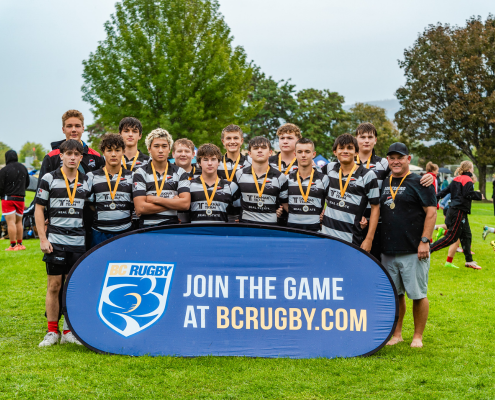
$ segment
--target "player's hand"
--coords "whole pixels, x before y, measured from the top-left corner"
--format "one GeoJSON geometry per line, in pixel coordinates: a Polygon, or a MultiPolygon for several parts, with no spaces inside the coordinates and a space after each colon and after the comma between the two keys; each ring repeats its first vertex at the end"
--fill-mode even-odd
{"type": "Polygon", "coordinates": [[[364,230],[368,225],[368,220],[363,216],[360,222],[360,228],[364,230]]]}
{"type": "Polygon", "coordinates": [[[431,174],[424,174],[420,181],[420,184],[426,187],[427,187],[433,184],[434,178],[431,174]]]}
{"type": "Polygon", "coordinates": [[[283,212],[283,207],[281,206],[277,209],[276,213],[278,218],[280,218],[282,216],[283,212]]]}
{"type": "Polygon", "coordinates": [[[40,241],[40,247],[43,253],[48,254],[49,254],[53,252],[53,248],[50,242],[45,238],[40,241]]]}
{"type": "Polygon", "coordinates": [[[372,245],[372,240],[368,238],[366,238],[362,243],[360,247],[367,252],[370,252],[372,245]]]}
{"type": "Polygon", "coordinates": [[[421,242],[418,247],[418,259],[421,260],[428,259],[430,255],[430,251],[429,253],[430,248],[430,244],[421,242]]]}
{"type": "Polygon", "coordinates": [[[320,215],[320,222],[324,221],[323,220],[325,210],[323,210],[320,215]]]}

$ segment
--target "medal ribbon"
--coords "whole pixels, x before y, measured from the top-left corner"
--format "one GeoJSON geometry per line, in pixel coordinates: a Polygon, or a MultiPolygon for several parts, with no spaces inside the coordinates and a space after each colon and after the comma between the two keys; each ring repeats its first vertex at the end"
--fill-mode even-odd
{"type": "Polygon", "coordinates": [[[120,168],[120,170],[118,174],[114,189],[112,191],[111,184],[111,183],[108,172],[107,171],[105,166],[103,169],[105,173],[106,178],[109,188],[112,201],[114,200],[118,187],[120,180],[122,172],[122,168],[120,168]]]}
{"type": "Polygon", "coordinates": [[[233,182],[232,181],[235,175],[240,159],[240,153],[239,155],[234,166],[234,168],[232,172],[232,174],[229,178],[229,174],[226,161],[226,155],[224,155],[224,157],[223,161],[226,177],[229,182],[233,182]]]}
{"type": "Polygon", "coordinates": [[[163,175],[162,183],[161,184],[159,188],[158,186],[158,182],[156,173],[155,168],[153,164],[153,162],[151,162],[152,169],[155,183],[155,188],[157,193],[157,197],[160,197],[163,187],[167,177],[168,167],[168,161],[167,163],[165,171],[163,175]]]}
{"type": "MultiPolygon", "coordinates": [[[[289,173],[292,167],[296,160],[295,156],[294,158],[290,164],[289,164],[284,173],[286,176],[289,173]]],[[[280,152],[279,157],[278,168],[281,173],[282,171],[282,159],[281,154],[280,152]]]]}
{"type": "MultiPolygon", "coordinates": [[[[133,169],[136,163],[139,153],[139,151],[138,151],[135,156],[133,162],[131,166],[130,171],[133,171],[133,169]]],[[[127,169],[125,158],[126,157],[122,156],[122,163],[125,169],[127,169]]]]}
{"type": "Polygon", "coordinates": [[[356,163],[349,174],[344,187],[343,189],[342,184],[342,168],[339,169],[339,179],[340,191],[342,200],[344,200],[344,197],[349,183],[351,179],[353,173],[357,168],[358,167],[356,163]]]}
{"type": "Polygon", "coordinates": [[[71,206],[72,205],[74,201],[77,189],[77,185],[78,181],[79,171],[76,172],[76,177],[74,183],[74,187],[72,193],[73,194],[71,194],[69,182],[67,178],[63,169],[62,167],[61,170],[61,171],[63,175],[65,182],[68,195],[71,206]]]}
{"type": "Polygon", "coordinates": [[[254,171],[253,165],[252,167],[252,173],[254,182],[259,196],[260,200],[262,199],[262,195],[265,187],[270,166],[268,166],[262,186],[260,191],[257,177],[254,171]]]}
{"type": "Polygon", "coordinates": [[[395,192],[393,191],[392,186],[392,175],[390,175],[390,182],[389,180],[390,186],[390,192],[393,200],[395,203],[395,198],[398,191],[403,182],[410,173],[411,175],[411,171],[409,171],[402,179],[395,192]]]}
{"type": "Polygon", "coordinates": [[[217,177],[213,191],[211,197],[208,196],[208,189],[202,176],[200,178],[202,183],[206,199],[208,207],[210,207],[211,204],[213,200],[214,196],[216,192],[217,187],[219,180],[219,178],[217,177]]]}
{"type": "MultiPolygon", "coordinates": [[[[368,159],[366,167],[368,170],[369,168],[371,158],[371,155],[368,159]]],[[[358,154],[357,157],[357,163],[360,163],[360,159],[358,154]]]]}
{"type": "Polygon", "coordinates": [[[300,190],[302,196],[305,203],[307,202],[311,188],[312,182],[313,181],[314,169],[312,169],[306,193],[304,193],[301,181],[300,179],[299,170],[297,172],[297,180],[300,190]]]}

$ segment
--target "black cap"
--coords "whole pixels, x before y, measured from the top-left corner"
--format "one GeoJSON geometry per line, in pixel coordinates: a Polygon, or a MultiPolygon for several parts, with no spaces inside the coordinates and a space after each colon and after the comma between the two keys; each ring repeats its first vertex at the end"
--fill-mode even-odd
{"type": "Polygon", "coordinates": [[[403,155],[409,155],[409,151],[406,145],[405,144],[400,142],[396,142],[391,145],[388,150],[387,155],[389,155],[392,153],[397,153],[403,155]]]}

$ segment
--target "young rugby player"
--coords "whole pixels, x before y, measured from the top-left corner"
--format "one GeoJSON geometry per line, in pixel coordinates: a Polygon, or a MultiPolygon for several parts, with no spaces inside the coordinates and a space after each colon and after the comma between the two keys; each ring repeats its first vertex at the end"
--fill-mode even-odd
{"type": "Polygon", "coordinates": [[[333,146],[333,152],[339,161],[327,164],[325,169],[330,180],[327,197],[327,207],[324,213],[321,232],[359,246],[366,251],[370,252],[372,243],[379,217],[379,191],[377,179],[375,173],[361,165],[355,163],[354,158],[359,151],[359,147],[356,138],[349,134],[343,134],[336,139],[333,146]],[[361,227],[368,202],[371,206],[369,228],[366,233],[361,227]]]}
{"type": "Polygon", "coordinates": [[[173,142],[171,135],[164,129],[159,128],[152,131],[146,138],[146,145],[152,160],[144,167],[137,170],[133,176],[133,197],[136,213],[140,215],[140,227],[145,227],[178,223],[177,211],[188,210],[190,205],[190,183],[187,173],[181,168],[169,162],[168,158],[173,142]]]}
{"type": "Polygon", "coordinates": [[[146,165],[149,161],[149,156],[141,152],[138,148],[138,143],[142,136],[142,124],[137,118],[131,117],[124,117],[119,124],[119,133],[123,138],[125,145],[124,153],[122,157],[122,164],[124,168],[132,172],[146,165]]]}
{"type": "Polygon", "coordinates": [[[204,144],[198,149],[197,156],[197,160],[202,172],[200,176],[191,180],[190,193],[191,191],[191,223],[197,223],[220,222],[228,222],[228,216],[227,211],[228,207],[232,205],[236,192],[238,188],[236,183],[227,181],[218,177],[217,170],[222,156],[219,148],[213,144],[204,144]]]}
{"type": "Polygon", "coordinates": [[[270,141],[263,137],[255,137],[249,141],[249,154],[252,160],[252,165],[239,170],[235,174],[235,181],[239,187],[241,210],[241,221],[251,223],[273,225],[277,225],[277,209],[279,204],[283,205],[288,202],[288,189],[287,176],[270,165],[268,160],[272,152],[270,141]]]}
{"type": "Polygon", "coordinates": [[[269,160],[270,165],[287,175],[297,169],[298,165],[297,159],[294,155],[296,142],[302,138],[301,131],[297,125],[290,123],[286,123],[278,128],[277,133],[280,149],[279,155],[271,156],[269,160]]]}
{"type": "MultiPolygon", "coordinates": [[[[310,139],[302,138],[297,141],[295,148],[296,161],[299,168],[288,175],[288,202],[283,206],[288,213],[288,221],[287,226],[306,230],[317,231],[321,230],[320,219],[320,214],[322,213],[329,184],[329,177],[318,170],[313,165],[313,159],[316,155],[314,144],[310,139]]],[[[279,210],[276,214],[281,214],[279,210]]]]}
{"type": "Polygon", "coordinates": [[[92,241],[91,248],[104,241],[124,232],[131,230],[131,217],[134,206],[132,198],[133,173],[128,169],[123,168],[122,159],[125,148],[125,143],[122,136],[113,134],[106,134],[102,139],[100,143],[100,148],[105,159],[106,163],[105,167],[93,172],[88,172],[88,187],[90,195],[89,202],[95,210],[93,223],[92,241]]]}
{"type": "MultiPolygon", "coordinates": [[[[35,211],[35,219],[40,241],[40,247],[44,254],[43,260],[46,264],[48,279],[46,302],[46,314],[48,322],[48,332],[39,347],[49,346],[57,343],[60,337],[58,326],[60,315],[59,295],[63,282],[63,277],[68,274],[73,265],[86,250],[85,241],[85,232],[83,218],[83,209],[88,193],[87,176],[78,171],[78,167],[83,158],[83,145],[78,141],[69,139],[60,145],[60,157],[62,161],[62,167],[52,172],[45,174],[40,180],[35,211]],[[45,234],[45,208],[48,208],[48,226],[45,234]]],[[[61,343],[75,343],[80,344],[69,330],[65,321],[61,343]]]]}

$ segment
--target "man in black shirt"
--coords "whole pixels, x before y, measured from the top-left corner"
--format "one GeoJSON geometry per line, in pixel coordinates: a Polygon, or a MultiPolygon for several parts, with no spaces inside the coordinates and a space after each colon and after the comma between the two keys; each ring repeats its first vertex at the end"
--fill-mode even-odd
{"type": "Polygon", "coordinates": [[[409,166],[411,157],[407,148],[403,143],[395,143],[390,146],[387,157],[391,172],[391,176],[383,182],[380,200],[380,213],[382,217],[382,263],[389,273],[397,289],[399,297],[399,320],[395,331],[388,345],[394,345],[402,341],[402,329],[403,321],[406,310],[405,293],[413,300],[413,312],[415,329],[411,347],[423,347],[422,336],[426,325],[429,308],[427,296],[427,288],[430,257],[430,242],[436,220],[436,198],[433,186],[425,187],[420,184],[420,176],[410,173],[409,166]]]}

